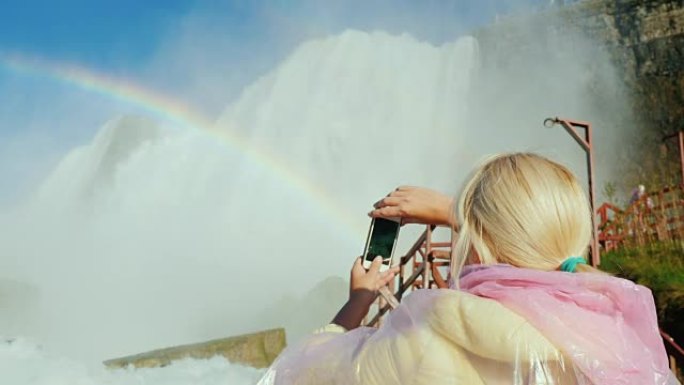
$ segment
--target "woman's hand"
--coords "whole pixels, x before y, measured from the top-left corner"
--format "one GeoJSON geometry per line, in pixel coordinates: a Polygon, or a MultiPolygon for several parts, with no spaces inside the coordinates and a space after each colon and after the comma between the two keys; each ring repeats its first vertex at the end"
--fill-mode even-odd
{"type": "Polygon", "coordinates": [[[351,271],[350,284],[350,295],[349,299],[335,317],[332,322],[343,327],[347,330],[350,330],[358,327],[368,312],[380,289],[385,286],[392,280],[399,270],[398,265],[380,273],[380,268],[382,264],[382,257],[376,257],[367,272],[363,266],[362,257],[356,259],[351,271]]]}
{"type": "Polygon", "coordinates": [[[453,213],[453,200],[451,197],[430,189],[420,187],[406,186],[400,186],[385,197],[374,204],[375,209],[368,213],[372,217],[395,218],[400,218],[402,224],[409,223],[414,223],[455,226],[455,216],[453,213]]]}
{"type": "Polygon", "coordinates": [[[395,266],[383,272],[379,272],[382,265],[382,257],[378,256],[373,261],[367,272],[363,266],[362,257],[357,258],[351,270],[350,285],[350,300],[354,297],[369,299],[369,306],[377,296],[379,289],[387,285],[399,271],[399,266],[395,266]]]}

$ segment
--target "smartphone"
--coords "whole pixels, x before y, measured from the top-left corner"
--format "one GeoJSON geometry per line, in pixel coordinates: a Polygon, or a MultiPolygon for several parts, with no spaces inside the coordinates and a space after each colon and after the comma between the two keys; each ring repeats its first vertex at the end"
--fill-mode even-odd
{"type": "Polygon", "coordinates": [[[363,264],[364,268],[369,269],[373,260],[378,256],[383,257],[383,262],[380,271],[384,271],[390,268],[393,254],[399,234],[400,224],[398,220],[387,219],[383,218],[373,218],[371,222],[365,247],[363,255],[363,264]]]}

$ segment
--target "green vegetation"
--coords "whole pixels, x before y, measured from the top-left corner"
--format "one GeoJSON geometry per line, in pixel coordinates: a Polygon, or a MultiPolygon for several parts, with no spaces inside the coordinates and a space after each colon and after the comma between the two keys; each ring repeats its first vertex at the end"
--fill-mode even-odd
{"type": "Polygon", "coordinates": [[[684,340],[684,243],[677,241],[651,243],[646,246],[626,248],[606,253],[601,257],[601,269],[621,277],[626,278],[648,287],[653,291],[660,321],[663,328],[677,341],[681,344],[684,340]]]}
{"type": "Polygon", "coordinates": [[[603,195],[607,202],[617,206],[618,204],[619,206],[619,200],[617,196],[617,192],[618,188],[615,182],[608,182],[604,184],[603,192],[602,190],[603,195]]]}

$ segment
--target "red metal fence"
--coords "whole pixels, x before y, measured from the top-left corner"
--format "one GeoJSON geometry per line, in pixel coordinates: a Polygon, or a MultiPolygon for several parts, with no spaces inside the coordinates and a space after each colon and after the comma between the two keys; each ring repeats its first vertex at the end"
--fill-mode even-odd
{"type": "MultiPolygon", "coordinates": [[[[434,226],[426,226],[425,230],[405,255],[401,256],[399,264],[400,268],[397,280],[390,285],[390,289],[395,293],[395,297],[400,301],[405,293],[416,289],[429,288],[446,288],[450,263],[450,242],[433,242],[434,226]]],[[[383,315],[391,308],[380,296],[370,314],[374,313],[367,325],[372,326],[377,326],[381,323],[383,315]]]]}
{"type": "Polygon", "coordinates": [[[658,192],[644,195],[623,210],[609,203],[605,203],[598,208],[597,213],[599,220],[599,242],[603,250],[609,251],[624,246],[641,246],[657,241],[661,242],[665,241],[684,240],[684,191],[682,185],[678,186],[667,187],[658,192]]]}

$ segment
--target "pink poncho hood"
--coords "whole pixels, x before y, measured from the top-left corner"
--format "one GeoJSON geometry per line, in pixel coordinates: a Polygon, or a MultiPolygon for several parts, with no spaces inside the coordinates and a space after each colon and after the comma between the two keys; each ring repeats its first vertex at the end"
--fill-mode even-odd
{"type": "Polygon", "coordinates": [[[469,266],[465,268],[460,281],[460,289],[478,296],[493,299],[525,318],[558,348],[567,357],[571,359],[577,368],[595,384],[665,384],[670,375],[666,352],[659,332],[653,296],[649,289],[630,281],[602,274],[585,273],[546,272],[503,265],[489,266],[469,266]]]}

